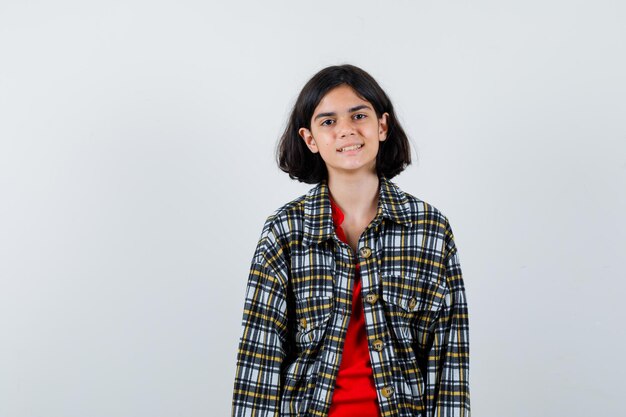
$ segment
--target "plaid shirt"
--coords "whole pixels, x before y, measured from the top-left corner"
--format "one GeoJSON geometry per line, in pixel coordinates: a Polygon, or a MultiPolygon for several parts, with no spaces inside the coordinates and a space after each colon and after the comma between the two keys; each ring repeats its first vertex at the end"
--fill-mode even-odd
{"type": "Polygon", "coordinates": [[[435,207],[403,191],[383,175],[379,182],[379,202],[376,216],[360,236],[357,254],[335,235],[327,181],[322,181],[303,195],[284,205],[267,218],[252,260],[246,291],[232,402],[232,417],[293,416],[328,416],[351,310],[352,291],[356,262],[360,265],[365,322],[373,374],[382,416],[470,417],[469,376],[469,333],[466,297],[457,250],[448,218],[435,207]]]}

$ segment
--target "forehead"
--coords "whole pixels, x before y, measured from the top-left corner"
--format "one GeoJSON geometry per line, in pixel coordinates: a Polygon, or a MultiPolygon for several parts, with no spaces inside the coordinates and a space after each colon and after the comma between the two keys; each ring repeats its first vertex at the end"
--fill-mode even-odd
{"type": "Polygon", "coordinates": [[[360,97],[352,87],[344,84],[333,88],[326,93],[320,101],[315,110],[315,114],[319,111],[346,111],[351,107],[358,104],[372,104],[360,97]]]}

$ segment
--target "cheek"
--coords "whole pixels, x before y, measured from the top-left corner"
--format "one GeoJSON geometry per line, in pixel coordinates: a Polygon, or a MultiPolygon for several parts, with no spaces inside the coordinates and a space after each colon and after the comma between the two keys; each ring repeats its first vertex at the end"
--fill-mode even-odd
{"type": "Polygon", "coordinates": [[[317,148],[319,152],[323,159],[326,159],[335,155],[336,151],[333,145],[332,145],[326,141],[322,140],[324,139],[318,140],[316,138],[316,142],[317,148]]]}
{"type": "Polygon", "coordinates": [[[372,153],[377,154],[378,152],[380,143],[377,141],[372,141],[366,145],[369,147],[369,152],[372,153]]]}

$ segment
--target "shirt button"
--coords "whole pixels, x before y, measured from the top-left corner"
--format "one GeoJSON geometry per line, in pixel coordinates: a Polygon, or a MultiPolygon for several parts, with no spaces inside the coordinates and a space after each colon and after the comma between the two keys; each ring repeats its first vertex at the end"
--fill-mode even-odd
{"type": "Polygon", "coordinates": [[[409,309],[414,309],[417,304],[417,299],[414,297],[413,297],[409,300],[408,305],[409,309]]]}
{"type": "Polygon", "coordinates": [[[300,326],[304,329],[306,329],[307,325],[307,321],[304,317],[300,319],[300,326]]]}
{"type": "Polygon", "coordinates": [[[378,298],[378,294],[374,293],[375,292],[371,292],[366,295],[365,300],[370,304],[374,304],[377,302],[378,298]]]}
{"type": "Polygon", "coordinates": [[[388,398],[392,396],[394,392],[394,390],[392,386],[387,386],[383,388],[382,388],[381,392],[384,397],[388,398]]]}
{"type": "Polygon", "coordinates": [[[371,250],[369,247],[365,246],[360,248],[360,254],[363,258],[367,258],[371,256],[371,250]]]}
{"type": "Polygon", "coordinates": [[[372,342],[372,344],[373,348],[377,351],[379,352],[383,350],[383,348],[384,344],[382,340],[378,339],[377,339],[372,342]]]}

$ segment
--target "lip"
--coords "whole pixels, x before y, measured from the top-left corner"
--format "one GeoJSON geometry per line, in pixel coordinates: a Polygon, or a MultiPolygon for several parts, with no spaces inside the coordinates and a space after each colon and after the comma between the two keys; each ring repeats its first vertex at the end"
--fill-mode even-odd
{"type": "Polygon", "coordinates": [[[340,147],[342,148],[337,149],[337,152],[343,154],[349,154],[356,153],[363,149],[364,145],[364,143],[353,143],[340,147]],[[354,146],[355,145],[361,145],[361,147],[355,150],[345,151],[341,152],[340,149],[352,146],[354,146]]]}

